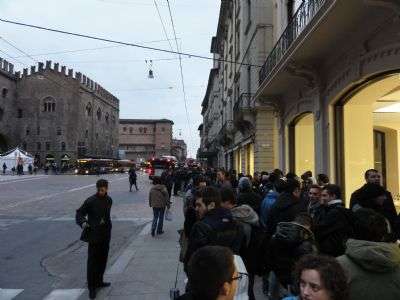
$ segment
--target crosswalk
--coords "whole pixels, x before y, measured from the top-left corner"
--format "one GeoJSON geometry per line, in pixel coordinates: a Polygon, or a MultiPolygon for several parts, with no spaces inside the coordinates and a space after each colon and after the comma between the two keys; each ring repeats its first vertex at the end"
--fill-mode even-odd
{"type": "MultiPolygon", "coordinates": [[[[85,291],[85,289],[58,289],[51,291],[48,295],[43,298],[43,300],[76,300],[80,298],[83,294],[85,291]]],[[[20,295],[19,299],[23,299],[23,294],[21,294],[25,291],[22,289],[4,289],[0,288],[0,300],[10,300],[14,299],[20,295]]]]}

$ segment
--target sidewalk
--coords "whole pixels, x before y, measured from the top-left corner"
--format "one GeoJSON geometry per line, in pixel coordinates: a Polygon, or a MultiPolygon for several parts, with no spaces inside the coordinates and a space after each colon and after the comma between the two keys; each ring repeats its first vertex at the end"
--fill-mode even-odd
{"type": "MultiPolygon", "coordinates": [[[[105,289],[99,292],[97,299],[118,300],[165,300],[169,299],[169,290],[174,287],[179,254],[178,234],[177,230],[183,227],[182,202],[182,197],[173,197],[173,202],[174,220],[171,222],[165,220],[164,227],[165,234],[153,238],[150,234],[150,223],[146,225],[138,237],[134,240],[131,243],[116,262],[107,269],[106,274],[106,279],[112,283],[111,288],[105,289]]],[[[184,290],[184,276],[182,263],[180,267],[178,282],[178,287],[182,294],[184,290]]]]}

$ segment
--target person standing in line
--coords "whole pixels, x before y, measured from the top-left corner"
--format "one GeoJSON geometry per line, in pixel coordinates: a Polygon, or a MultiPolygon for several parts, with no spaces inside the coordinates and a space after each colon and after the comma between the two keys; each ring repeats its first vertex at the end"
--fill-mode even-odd
{"type": "Polygon", "coordinates": [[[3,163],[3,175],[5,175],[7,168],[7,167],[6,163],[3,163]]]}
{"type": "Polygon", "coordinates": [[[129,176],[130,190],[128,191],[132,192],[132,188],[134,184],[135,187],[137,192],[139,190],[137,184],[137,176],[136,171],[134,167],[131,167],[129,170],[129,176]]]}
{"type": "Polygon", "coordinates": [[[83,204],[76,212],[76,222],[83,230],[81,240],[88,242],[87,278],[90,299],[95,299],[97,290],[98,288],[102,288],[110,286],[110,283],[104,282],[103,278],[106,267],[108,257],[112,225],[110,215],[112,204],[112,198],[108,196],[108,180],[101,179],[96,182],[97,193],[86,200],[83,204]]]}
{"type": "Polygon", "coordinates": [[[149,195],[149,205],[153,210],[153,220],[152,224],[151,235],[154,237],[156,233],[159,235],[164,234],[163,227],[164,216],[166,208],[170,209],[170,197],[168,191],[166,187],[162,182],[160,178],[156,177],[152,180],[154,185],[151,189],[149,195]]]}

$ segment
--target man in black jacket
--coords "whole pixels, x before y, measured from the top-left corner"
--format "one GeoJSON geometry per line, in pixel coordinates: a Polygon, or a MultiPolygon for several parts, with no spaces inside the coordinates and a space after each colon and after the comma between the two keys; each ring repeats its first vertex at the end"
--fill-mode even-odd
{"type": "Polygon", "coordinates": [[[108,189],[108,181],[101,179],[96,182],[97,193],[86,200],[83,204],[76,212],[76,223],[83,228],[83,231],[81,239],[88,242],[87,278],[90,299],[96,299],[96,289],[110,286],[110,283],[103,281],[103,277],[106,267],[108,256],[112,225],[110,217],[110,213],[112,205],[112,199],[107,195],[108,189]]]}
{"type": "Polygon", "coordinates": [[[221,207],[221,199],[220,192],[215,187],[204,187],[197,196],[195,203],[195,207],[198,219],[198,221],[192,227],[188,242],[188,249],[187,249],[184,261],[185,265],[185,270],[187,270],[187,264],[194,252],[203,247],[209,245],[215,245],[229,247],[235,254],[239,254],[241,248],[244,241],[244,235],[239,225],[235,222],[231,213],[229,210],[221,207]]]}
{"type": "Polygon", "coordinates": [[[345,244],[347,240],[352,234],[353,227],[352,222],[352,215],[351,211],[345,208],[341,198],[341,190],[339,186],[331,184],[328,184],[322,188],[321,198],[324,208],[320,215],[314,220],[316,223],[314,233],[321,253],[324,254],[336,257],[345,254],[345,244]]]}
{"type": "Polygon", "coordinates": [[[284,189],[284,192],[280,194],[278,198],[272,207],[267,218],[267,230],[271,237],[275,233],[276,229],[278,223],[283,222],[289,222],[293,221],[296,216],[301,213],[307,211],[306,204],[302,202],[300,197],[301,195],[300,183],[294,179],[288,179],[284,189]]]}
{"type": "MultiPolygon", "coordinates": [[[[386,198],[383,204],[383,209],[382,213],[388,220],[391,226],[394,233],[394,240],[400,237],[400,229],[397,223],[397,214],[392,195],[389,191],[386,191],[386,198]]],[[[381,185],[381,175],[378,170],[372,169],[368,169],[365,173],[364,177],[367,184],[372,184],[381,185]]],[[[363,195],[363,190],[364,186],[357,190],[351,195],[350,204],[350,210],[356,205],[360,205],[360,201],[362,201],[363,195]]]]}

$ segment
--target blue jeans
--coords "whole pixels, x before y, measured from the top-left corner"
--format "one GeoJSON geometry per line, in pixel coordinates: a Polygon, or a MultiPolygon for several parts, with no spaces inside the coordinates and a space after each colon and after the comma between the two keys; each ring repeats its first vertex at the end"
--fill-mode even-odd
{"type": "Polygon", "coordinates": [[[165,207],[163,208],[153,208],[153,216],[152,229],[152,233],[156,232],[156,228],[157,229],[157,233],[161,233],[163,230],[163,224],[165,211],[165,207]]]}

